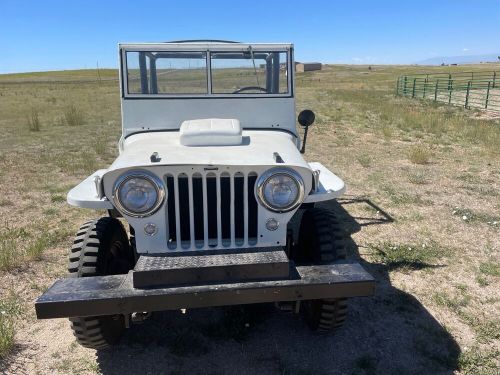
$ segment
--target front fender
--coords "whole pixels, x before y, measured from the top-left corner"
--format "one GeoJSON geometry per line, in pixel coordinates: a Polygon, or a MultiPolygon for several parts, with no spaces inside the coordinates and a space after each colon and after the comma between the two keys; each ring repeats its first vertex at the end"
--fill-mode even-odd
{"type": "Polygon", "coordinates": [[[71,205],[84,208],[97,209],[113,209],[112,203],[105,197],[100,197],[96,187],[96,178],[101,178],[107,170],[102,169],[95,172],[69,191],[67,195],[67,202],[71,205]]]}
{"type": "Polygon", "coordinates": [[[320,163],[316,162],[312,162],[308,164],[313,171],[319,171],[319,182],[316,190],[311,192],[304,201],[304,203],[312,203],[331,200],[339,197],[344,194],[346,188],[344,183],[342,179],[337,176],[320,163]]]}

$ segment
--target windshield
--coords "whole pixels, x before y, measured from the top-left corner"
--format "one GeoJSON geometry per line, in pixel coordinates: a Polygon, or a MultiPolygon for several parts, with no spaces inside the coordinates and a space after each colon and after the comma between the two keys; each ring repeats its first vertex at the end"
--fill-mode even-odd
{"type": "Polygon", "coordinates": [[[280,95],[289,93],[288,76],[288,57],[287,52],[255,51],[250,48],[243,52],[210,52],[126,51],[126,66],[127,94],[197,95],[243,95],[247,94],[258,95],[280,95]]]}

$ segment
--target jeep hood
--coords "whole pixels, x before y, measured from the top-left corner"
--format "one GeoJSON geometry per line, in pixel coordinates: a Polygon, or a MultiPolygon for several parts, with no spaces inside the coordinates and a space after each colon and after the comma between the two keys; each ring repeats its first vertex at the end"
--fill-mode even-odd
{"type": "Polygon", "coordinates": [[[181,144],[179,131],[173,131],[151,132],[135,134],[128,137],[123,141],[120,154],[113,164],[109,167],[108,171],[126,168],[155,166],[182,165],[272,165],[294,166],[309,168],[296,146],[296,137],[288,132],[277,130],[243,130],[242,135],[242,141],[240,145],[212,146],[187,146],[181,144]],[[157,157],[151,157],[154,153],[157,157]]]}

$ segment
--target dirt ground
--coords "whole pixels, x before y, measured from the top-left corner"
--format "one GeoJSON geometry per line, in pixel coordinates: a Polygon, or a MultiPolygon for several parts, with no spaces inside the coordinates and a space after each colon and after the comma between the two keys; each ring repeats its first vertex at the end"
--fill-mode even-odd
{"type": "Polygon", "coordinates": [[[298,109],[309,107],[317,113],[317,120],[308,139],[307,160],[321,162],[345,180],[349,191],[343,198],[325,205],[342,217],[346,233],[351,234],[350,258],[358,260],[377,280],[375,296],[350,300],[348,322],[334,335],[311,333],[299,316],[267,306],[216,308],[158,313],[142,324],[132,326],[115,349],[101,352],[82,348],[75,341],[66,319],[37,321],[32,302],[57,279],[65,275],[66,259],[73,231],[96,212],[68,207],[64,201],[65,191],[95,169],[109,165],[116,153],[115,144],[119,135],[119,99],[113,82],[97,87],[47,85],[0,85],[0,178],[0,215],[5,219],[0,234],[0,250],[6,251],[11,246],[24,255],[0,271],[0,310],[11,316],[15,329],[13,346],[0,360],[0,374],[430,374],[494,374],[500,372],[500,272],[499,268],[500,232],[500,156],[498,152],[500,121],[495,117],[482,119],[476,113],[393,96],[397,74],[411,67],[374,67],[369,74],[366,67],[332,66],[320,72],[304,74],[298,78],[298,109]],[[41,108],[42,130],[30,133],[24,125],[28,111],[20,102],[41,108]],[[74,102],[86,117],[86,122],[73,127],[60,121],[66,107],[74,102]]]}
{"type": "MultiPolygon", "coordinates": [[[[312,333],[298,315],[276,310],[273,305],[189,310],[185,315],[180,312],[154,313],[151,319],[128,330],[121,344],[115,350],[98,352],[80,347],[76,344],[66,319],[36,321],[33,316],[18,333],[13,355],[6,368],[7,373],[23,374],[50,373],[156,374],[161,373],[178,374],[255,374],[320,374],[375,373],[397,374],[406,373],[425,373],[429,371],[429,360],[432,364],[432,373],[452,373],[448,369],[457,365],[460,349],[454,339],[417,298],[392,284],[386,267],[360,259],[363,266],[377,278],[377,291],[375,297],[354,299],[350,304],[349,318],[345,326],[334,335],[312,333]],[[415,355],[416,346],[422,355],[415,355]]],[[[337,212],[344,220],[346,230],[356,235],[364,228],[390,225],[393,218],[381,211],[359,218],[354,217],[345,209],[372,207],[369,200],[349,196],[339,202],[322,205],[337,212]]],[[[358,259],[358,247],[353,240],[350,244],[351,256],[358,259]]],[[[37,270],[26,271],[25,276],[38,279],[37,270]]],[[[33,299],[38,294],[25,290],[33,299]]],[[[57,260],[53,259],[55,269],[57,260]]]]}

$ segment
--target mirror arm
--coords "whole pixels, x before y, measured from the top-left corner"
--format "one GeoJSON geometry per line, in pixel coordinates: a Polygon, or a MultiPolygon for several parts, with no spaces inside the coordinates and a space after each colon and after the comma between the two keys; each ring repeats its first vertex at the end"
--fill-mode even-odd
{"type": "Polygon", "coordinates": [[[300,152],[302,154],[306,153],[305,152],[305,148],[307,139],[308,130],[309,126],[306,126],[304,130],[304,134],[302,142],[302,146],[300,152]]]}

